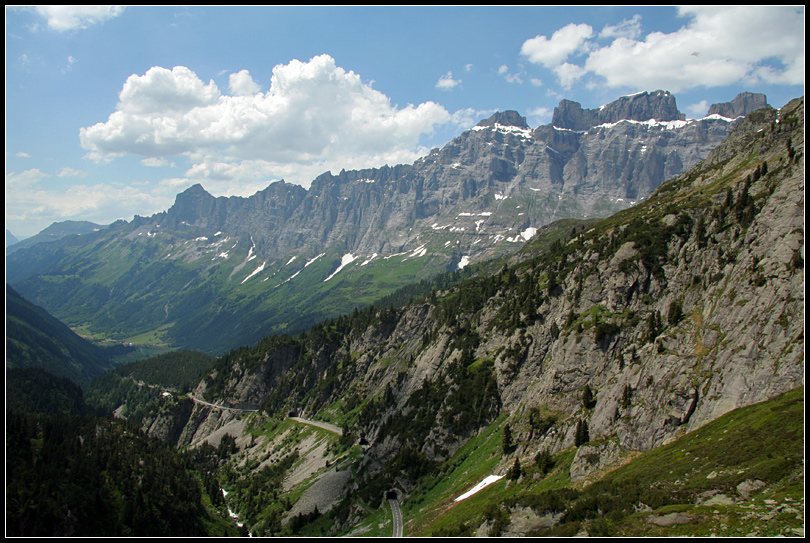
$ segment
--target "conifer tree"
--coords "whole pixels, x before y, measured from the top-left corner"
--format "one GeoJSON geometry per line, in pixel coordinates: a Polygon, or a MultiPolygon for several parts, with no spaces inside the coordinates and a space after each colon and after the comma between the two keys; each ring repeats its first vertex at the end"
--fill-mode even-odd
{"type": "Polygon", "coordinates": [[[584,408],[588,409],[592,408],[594,403],[593,398],[593,393],[589,385],[586,385],[583,391],[582,397],[582,401],[584,408]]]}
{"type": "Polygon", "coordinates": [[[511,451],[513,446],[512,439],[512,435],[511,428],[508,423],[504,428],[502,438],[502,445],[503,453],[507,454],[511,451]]]}

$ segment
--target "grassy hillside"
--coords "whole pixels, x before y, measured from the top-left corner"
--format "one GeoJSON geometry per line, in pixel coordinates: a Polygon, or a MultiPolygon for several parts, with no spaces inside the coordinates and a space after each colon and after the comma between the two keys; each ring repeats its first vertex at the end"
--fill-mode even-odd
{"type": "Polygon", "coordinates": [[[804,515],[804,390],[803,386],[768,401],[734,411],[663,447],[627,458],[627,463],[586,486],[573,484],[568,474],[576,449],[571,448],[554,455],[552,471],[544,475],[533,458],[520,458],[522,477],[512,481],[508,476],[461,502],[452,501],[491,473],[501,458],[501,418],[447,461],[441,476],[423,481],[418,491],[406,499],[402,507],[405,520],[405,536],[454,535],[556,535],[627,536],[796,535],[803,533],[804,515]],[[556,527],[543,529],[555,519],[556,527]]]}
{"type": "Polygon", "coordinates": [[[58,377],[65,377],[82,386],[87,386],[91,379],[99,375],[112,366],[103,350],[80,337],[42,308],[31,304],[6,284],[6,368],[40,368],[58,377]]]}

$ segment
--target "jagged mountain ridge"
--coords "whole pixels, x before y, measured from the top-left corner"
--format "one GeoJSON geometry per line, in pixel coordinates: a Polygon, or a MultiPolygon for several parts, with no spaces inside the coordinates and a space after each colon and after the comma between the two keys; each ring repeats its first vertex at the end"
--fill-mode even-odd
{"type": "MultiPolygon", "coordinates": [[[[507,204],[497,203],[510,197],[538,200],[576,196],[577,202],[555,202],[555,209],[570,204],[582,215],[606,213],[596,209],[599,204],[615,212],[649,195],[662,181],[691,167],[727,135],[731,118],[712,117],[687,123],[670,93],[660,91],[624,97],[597,110],[583,110],[594,115],[588,122],[568,122],[571,101],[562,101],[551,124],[532,130],[516,111],[499,112],[414,164],[324,174],[314,180],[309,191],[280,181],[249,198],[213,198],[198,184],[181,194],[166,215],[154,219],[176,225],[184,221],[205,229],[227,232],[241,229],[253,235],[257,254],[287,254],[313,243],[342,244],[347,252],[388,253],[405,250],[430,224],[419,224],[425,220],[458,218],[455,207],[463,203],[472,211],[487,212],[507,204]],[[369,235],[370,228],[391,230],[416,229],[406,241],[369,235]],[[618,163],[611,169],[601,168],[595,163],[602,158],[618,163]],[[610,138],[608,145],[590,142],[610,138]],[[625,126],[612,126],[621,121],[632,121],[625,126]],[[592,134],[585,131],[598,127],[592,134]]],[[[534,217],[522,221],[535,228],[570,215],[557,215],[552,211],[538,218],[534,217]]],[[[741,107],[734,118],[750,113],[754,109],[741,107]]],[[[514,219],[501,225],[514,227],[514,219]]]]}
{"type": "MultiPolygon", "coordinates": [[[[364,500],[380,499],[363,489],[399,488],[405,500],[422,474],[450,459],[469,438],[501,415],[512,425],[517,457],[527,462],[541,450],[559,451],[572,445],[578,437],[578,424],[586,421],[593,444],[579,447],[571,469],[571,479],[578,482],[615,463],[626,450],[649,450],[737,408],[770,398],[803,384],[804,232],[804,100],[797,98],[778,112],[767,108],[748,116],[704,162],[661,187],[648,201],[576,232],[549,252],[516,256],[516,264],[493,277],[479,278],[399,309],[368,311],[317,326],[300,339],[270,339],[255,349],[242,349],[220,359],[217,369],[197,387],[194,396],[229,405],[260,407],[270,416],[290,411],[341,422],[352,435],[365,437],[371,444],[353,471],[357,477],[354,496],[364,500]],[[593,390],[594,404],[582,405],[585,386],[593,390]]],[[[177,445],[195,444],[229,431],[240,434],[237,414],[196,405],[177,445]]],[[[263,444],[240,439],[246,457],[264,455],[263,444]]],[[[508,454],[498,467],[504,471],[515,458],[508,454]]]]}
{"type": "MultiPolygon", "coordinates": [[[[661,182],[699,161],[728,134],[735,120],[715,116],[696,121],[623,120],[578,131],[551,124],[532,130],[518,113],[502,111],[413,164],[324,174],[315,179],[309,189],[279,181],[250,197],[213,197],[197,184],[181,193],[168,211],[115,224],[103,232],[8,255],[8,280],[24,294],[72,326],[85,325],[100,335],[122,339],[148,332],[176,347],[221,352],[271,333],[293,331],[368,303],[405,283],[514,251],[544,225],[566,217],[604,217],[647,197],[661,182]]],[[[653,114],[680,118],[672,95],[661,91],[625,97],[600,109],[599,121],[629,116],[637,119],[653,114]]]]}

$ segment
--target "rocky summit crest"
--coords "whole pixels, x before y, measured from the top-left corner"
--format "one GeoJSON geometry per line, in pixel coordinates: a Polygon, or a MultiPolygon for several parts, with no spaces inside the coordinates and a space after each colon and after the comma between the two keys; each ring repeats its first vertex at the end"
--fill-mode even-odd
{"type": "Polygon", "coordinates": [[[490,117],[479,122],[477,126],[481,127],[492,126],[499,124],[503,126],[513,126],[526,129],[530,128],[525,117],[522,116],[517,112],[513,110],[506,110],[508,111],[498,112],[490,117]]]}
{"type": "Polygon", "coordinates": [[[712,115],[716,114],[729,118],[735,118],[745,116],[761,108],[768,106],[766,95],[757,93],[742,92],[730,102],[713,104],[708,111],[708,115],[712,115]]]}

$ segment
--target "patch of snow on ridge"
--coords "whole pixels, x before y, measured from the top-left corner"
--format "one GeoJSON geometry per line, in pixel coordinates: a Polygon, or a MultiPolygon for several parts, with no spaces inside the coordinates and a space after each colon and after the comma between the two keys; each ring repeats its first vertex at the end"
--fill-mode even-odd
{"type": "Polygon", "coordinates": [[[503,125],[499,123],[494,123],[493,125],[487,126],[476,126],[471,129],[475,131],[487,130],[487,129],[500,132],[506,134],[513,134],[523,138],[532,139],[533,137],[531,128],[523,128],[511,125],[503,125]]]}
{"type": "Polygon", "coordinates": [[[266,263],[267,262],[264,262],[253,272],[244,279],[243,280],[240,284],[244,284],[246,281],[259,273],[264,270],[266,263]]]}
{"type": "Polygon", "coordinates": [[[318,255],[310,260],[308,260],[304,267],[306,268],[307,267],[314,262],[325,255],[327,253],[322,253],[318,255]]]}
{"type": "Polygon", "coordinates": [[[337,269],[328,277],[323,281],[325,282],[329,280],[342,270],[346,266],[351,263],[358,258],[350,253],[344,254],[341,260],[341,263],[337,269]]]}
{"type": "Polygon", "coordinates": [[[650,119],[646,121],[640,121],[623,119],[613,123],[606,123],[595,126],[594,129],[603,128],[611,128],[616,126],[621,123],[629,123],[633,124],[646,125],[649,127],[659,127],[667,130],[671,130],[683,127],[695,121],[684,121],[680,120],[668,121],[658,121],[655,119],[650,119]]]}
{"type": "Polygon", "coordinates": [[[462,269],[469,264],[470,261],[468,255],[463,255],[458,265],[457,269],[461,270],[462,269]]]}
{"type": "Polygon", "coordinates": [[[370,257],[361,264],[361,266],[364,266],[371,262],[372,260],[378,256],[378,254],[377,253],[373,253],[370,257]]]}
{"type": "Polygon", "coordinates": [[[702,118],[702,119],[699,120],[720,120],[728,122],[733,122],[743,117],[731,118],[725,117],[718,114],[713,114],[702,118]]]}
{"type": "Polygon", "coordinates": [[[414,258],[421,257],[425,255],[427,251],[424,245],[422,245],[413,251],[409,256],[409,258],[414,258]]]}
{"type": "Polygon", "coordinates": [[[530,227],[526,229],[520,234],[527,241],[536,234],[538,228],[530,227]]]}
{"type": "Polygon", "coordinates": [[[458,502],[468,498],[481,490],[486,487],[496,482],[505,476],[501,475],[490,475],[474,487],[469,491],[456,498],[455,498],[454,502],[458,502]]]}

